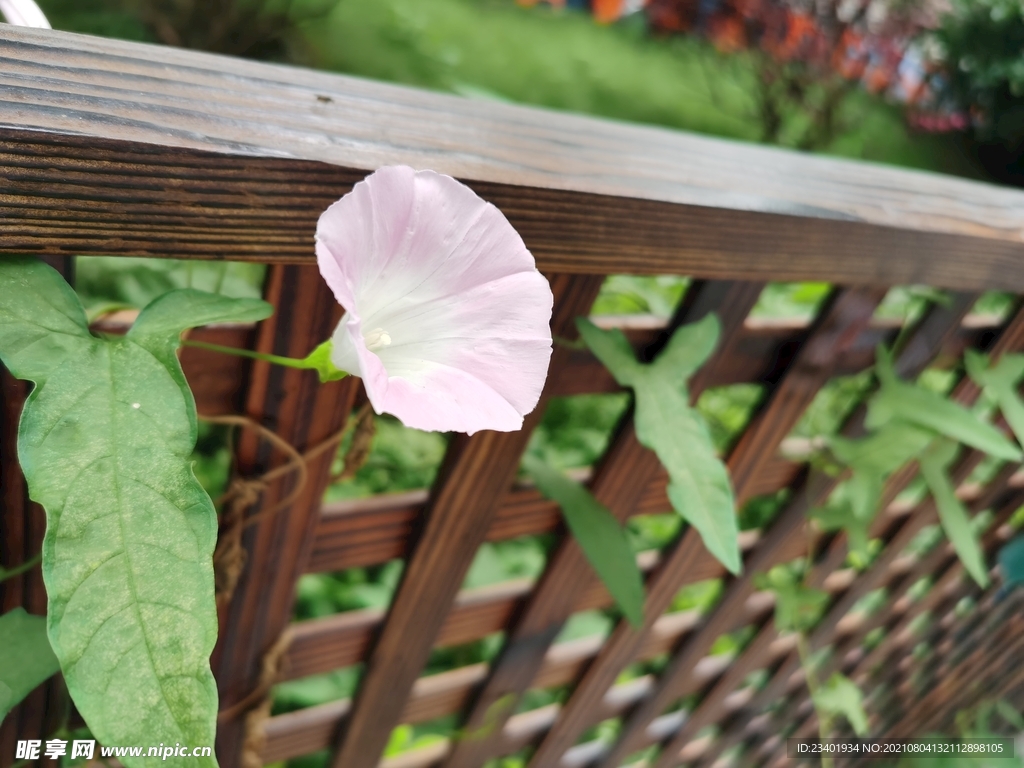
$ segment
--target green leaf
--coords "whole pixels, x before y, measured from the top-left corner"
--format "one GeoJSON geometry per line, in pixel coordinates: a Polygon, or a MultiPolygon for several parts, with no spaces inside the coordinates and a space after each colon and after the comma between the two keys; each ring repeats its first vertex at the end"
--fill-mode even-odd
{"type": "Polygon", "coordinates": [[[828,443],[831,451],[840,462],[858,471],[879,476],[883,480],[925,450],[935,437],[934,432],[899,420],[888,422],[867,436],[857,439],[850,439],[839,436],[829,436],[828,443]]]}
{"type": "Polygon", "coordinates": [[[88,330],[85,314],[77,297],[64,280],[53,270],[37,260],[4,256],[0,262],[0,340],[4,363],[16,378],[35,381],[44,380],[67,355],[82,353],[92,346],[93,339],[88,330]],[[42,279],[43,269],[57,279],[42,279]]]}
{"type": "Polygon", "coordinates": [[[870,528],[880,505],[886,480],[890,475],[912,460],[916,459],[935,439],[935,432],[895,419],[884,424],[868,435],[857,439],[849,439],[838,435],[827,438],[831,453],[837,461],[852,470],[851,476],[837,489],[826,508],[812,513],[824,530],[845,529],[850,553],[858,557],[867,555],[870,528]]]}
{"type": "Polygon", "coordinates": [[[1004,354],[995,366],[988,368],[988,357],[974,350],[968,350],[965,354],[965,366],[970,377],[981,387],[985,389],[993,396],[1005,418],[1019,441],[1024,443],[1024,406],[1018,393],[1018,383],[1024,376],[1024,354],[1004,354]]]}
{"type": "Polygon", "coordinates": [[[674,333],[658,356],[655,366],[665,372],[668,376],[680,381],[687,379],[695,373],[711,355],[717,344],[720,328],[717,318],[714,314],[708,314],[701,320],[678,328],[674,333]]]}
{"type": "Polygon", "coordinates": [[[865,736],[869,729],[867,716],[863,704],[863,699],[861,691],[850,679],[839,673],[834,673],[814,694],[814,705],[819,711],[834,715],[839,715],[845,718],[858,736],[865,736]]]}
{"type": "Polygon", "coordinates": [[[776,567],[754,580],[758,588],[772,591],[776,596],[775,615],[776,628],[780,632],[803,632],[814,627],[831,598],[827,592],[807,586],[790,571],[785,568],[776,567]]]}
{"type": "Polygon", "coordinates": [[[906,422],[941,434],[1002,459],[1017,461],[1021,459],[1021,451],[994,427],[980,419],[970,411],[934,392],[899,380],[893,372],[890,355],[881,347],[878,352],[877,370],[881,388],[871,399],[865,424],[869,430],[875,430],[895,420],[906,422]]]}
{"type": "Polygon", "coordinates": [[[873,520],[881,500],[884,483],[884,475],[862,470],[855,470],[853,474],[846,482],[846,491],[849,501],[851,513],[856,520],[868,523],[873,520]]]}
{"type": "Polygon", "coordinates": [[[568,526],[592,566],[631,624],[639,628],[643,623],[644,589],[641,575],[623,528],[609,510],[598,502],[586,488],[528,453],[523,459],[523,466],[532,477],[543,494],[559,504],[568,526]]]}
{"type": "Polygon", "coordinates": [[[848,552],[856,557],[864,557],[868,554],[869,531],[872,518],[863,518],[855,514],[850,502],[848,500],[838,503],[830,502],[827,506],[810,511],[810,516],[817,521],[822,530],[827,531],[843,529],[847,536],[847,546],[848,552]]]}
{"type": "Polygon", "coordinates": [[[988,576],[980,543],[970,524],[967,510],[955,495],[955,490],[946,473],[946,468],[957,452],[957,446],[949,441],[940,440],[919,458],[921,474],[933,497],[943,529],[968,573],[984,588],[988,583],[988,576]]]}
{"type": "Polygon", "coordinates": [[[717,456],[705,423],[699,412],[690,407],[684,381],[707,359],[715,345],[719,331],[717,317],[709,315],[702,320],[678,329],[662,353],[652,364],[644,365],[638,362],[624,336],[618,331],[602,331],[582,317],[576,320],[581,336],[588,346],[621,384],[632,387],[635,395],[635,428],[639,442],[653,450],[669,473],[668,496],[675,510],[696,528],[709,552],[733,573],[739,573],[741,565],[734,500],[727,469],[717,456]]]}
{"type": "MultiPolygon", "coordinates": [[[[175,354],[182,329],[201,323],[255,320],[270,314],[271,306],[256,300],[235,300],[184,289],[161,296],[142,312],[131,332],[120,338],[95,338],[86,329],[84,315],[60,275],[38,261],[11,258],[0,265],[0,357],[19,377],[30,378],[36,385],[24,408],[19,431],[19,455],[32,497],[47,510],[47,530],[43,547],[43,573],[49,599],[48,634],[75,703],[98,740],[110,744],[180,743],[198,746],[213,746],[218,695],[208,662],[218,633],[211,560],[218,526],[212,502],[193,475],[189,459],[197,434],[194,402],[175,354]],[[25,344],[26,339],[41,339],[59,321],[64,342],[25,344]],[[27,311],[24,295],[48,298],[36,311],[27,311]]],[[[127,766],[157,765],[155,759],[123,758],[127,766]]],[[[165,764],[196,765],[196,759],[173,758],[165,764]]],[[[215,758],[203,758],[199,765],[216,766],[215,758]]]]}
{"type": "Polygon", "coordinates": [[[790,589],[777,591],[776,620],[777,626],[780,631],[804,631],[810,629],[816,624],[827,605],[830,597],[827,592],[799,584],[790,589]]]}
{"type": "Polygon", "coordinates": [[[624,386],[632,386],[634,376],[642,366],[636,359],[632,348],[625,336],[619,329],[602,331],[588,319],[580,317],[575,322],[584,342],[612,374],[618,383],[624,386]]]}
{"type": "Polygon", "coordinates": [[[58,671],[59,665],[47,639],[45,618],[28,614],[24,609],[20,607],[0,616],[0,723],[6,717],[7,713],[39,685],[58,671]]]}
{"type": "Polygon", "coordinates": [[[487,709],[484,714],[484,721],[482,725],[475,729],[464,728],[455,734],[454,738],[458,740],[474,741],[486,739],[503,725],[507,716],[513,712],[517,702],[516,694],[509,693],[496,699],[487,709]]]}
{"type": "Polygon", "coordinates": [[[1024,535],[1019,535],[1003,546],[998,553],[998,560],[1004,582],[1009,586],[1016,586],[1024,584],[1024,535]]]}
{"type": "Polygon", "coordinates": [[[161,295],[145,307],[128,333],[137,343],[153,350],[163,352],[176,350],[178,336],[188,328],[215,323],[247,323],[264,319],[272,313],[271,305],[259,299],[238,299],[191,289],[179,289],[161,295]]]}
{"type": "Polygon", "coordinates": [[[1000,699],[994,705],[996,712],[1010,725],[1019,732],[1024,731],[1024,717],[1014,707],[1014,706],[1004,699],[1000,699]]]}

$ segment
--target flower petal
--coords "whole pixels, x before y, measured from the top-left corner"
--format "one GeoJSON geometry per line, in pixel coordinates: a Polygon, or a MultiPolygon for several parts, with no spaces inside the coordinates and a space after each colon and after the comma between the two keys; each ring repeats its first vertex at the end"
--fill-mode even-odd
{"type": "Polygon", "coordinates": [[[493,388],[522,414],[530,413],[537,404],[546,375],[551,351],[550,323],[552,296],[544,278],[537,271],[518,273],[465,291],[457,296],[435,300],[391,315],[381,312],[380,327],[387,329],[392,344],[377,352],[391,376],[400,375],[417,382],[415,361],[445,365],[466,371],[493,388]]]}

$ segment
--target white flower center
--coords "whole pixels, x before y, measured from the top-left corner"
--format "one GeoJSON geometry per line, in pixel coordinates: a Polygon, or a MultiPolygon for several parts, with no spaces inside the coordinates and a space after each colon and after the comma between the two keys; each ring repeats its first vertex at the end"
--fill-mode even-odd
{"type": "Polygon", "coordinates": [[[364,341],[368,350],[374,352],[390,345],[392,342],[390,335],[382,328],[377,328],[364,334],[364,341]]]}

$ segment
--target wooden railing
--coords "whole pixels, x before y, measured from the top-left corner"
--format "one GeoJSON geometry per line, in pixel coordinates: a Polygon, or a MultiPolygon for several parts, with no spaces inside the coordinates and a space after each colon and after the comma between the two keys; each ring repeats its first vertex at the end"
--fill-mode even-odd
{"type": "MultiPolygon", "coordinates": [[[[1024,292],[1024,193],[969,181],[496,103],[470,100],[315,72],[170,49],[0,25],[0,253],[40,253],[71,275],[73,254],[118,254],[269,262],[264,292],[276,314],[255,328],[199,329],[219,342],[301,357],[330,334],[341,312],[315,270],[312,241],[317,215],[371,169],[398,162],[450,173],[499,206],[521,233],[555,292],[554,333],[571,339],[607,274],[680,274],[694,279],[672,319],[600,318],[644,350],[676,326],[716,311],[723,327],[719,351],[690,383],[694,394],[724,384],[760,382],[767,393],[726,457],[739,503],[789,488],[788,500],[765,529],[744,532],[745,575],[730,579],[689,529],[665,552],[640,554],[648,591],[645,626],[618,625],[608,638],[556,642],[571,614],[611,604],[550,502],[515,481],[519,458],[550,397],[620,390],[589,352],[557,347],[543,401],[520,433],[455,436],[431,490],[323,505],[332,457],[314,460],[306,486],[288,510],[252,527],[243,538],[248,560],[233,598],[222,612],[220,641],[213,660],[224,710],[258,687],[263,658],[292,624],[282,680],[363,664],[357,696],[256,722],[243,713],[219,725],[218,752],[223,766],[234,768],[246,753],[267,763],[330,748],[334,768],[376,767],[393,727],[454,714],[472,735],[383,761],[389,767],[479,768],[489,759],[534,745],[530,768],[590,765],[613,768],[642,747],[662,745],[654,767],[713,763],[725,750],[742,745],[741,759],[753,765],[779,757],[779,734],[793,726],[813,730],[792,639],[775,635],[771,596],[754,589],[753,574],[803,555],[810,540],[804,514],[836,484],[779,449],[827,381],[871,366],[875,344],[894,340],[900,324],[873,318],[889,286],[920,283],[950,290],[951,302],[934,306],[908,330],[896,364],[904,377],[958,359],[965,349],[1024,350],[1024,310],[1018,301],[1005,319],[970,313],[985,289],[1024,292]],[[364,610],[292,623],[295,586],[301,574],[380,564],[398,557],[406,564],[388,611],[364,610]],[[463,579],[481,543],[550,532],[558,538],[542,578],[462,591],[463,579]],[[764,323],[748,316],[768,281],[816,280],[836,286],[810,322],[764,323]],[[481,639],[502,629],[505,647],[493,662],[422,677],[431,650],[481,639]],[[683,584],[725,577],[723,597],[711,612],[666,612],[683,584]],[[566,703],[515,713],[502,704],[527,689],[571,685],[566,703]],[[710,654],[717,637],[750,626],[754,638],[733,658],[710,654]],[[628,664],[669,653],[663,672],[616,684],[628,664]],[[591,725],[621,717],[616,741],[577,743],[591,725]],[[686,716],[673,704],[696,696],[686,716]],[[748,681],[758,669],[768,674],[760,687],[748,681]]],[[[837,648],[832,664],[865,683],[908,657],[907,623],[925,608],[947,613],[954,597],[971,592],[948,546],[919,557],[906,555],[907,544],[937,517],[931,501],[910,505],[894,500],[915,472],[900,472],[888,489],[888,506],[871,531],[883,546],[869,571],[845,569],[845,537],[823,537],[812,580],[832,594],[831,608],[810,639],[814,648],[837,648]],[[885,586],[885,607],[870,616],[851,611],[862,596],[885,586]],[[926,575],[940,584],[924,601],[911,602],[906,590],[926,575]],[[861,640],[878,626],[890,631],[880,646],[865,652],[861,640]]],[[[340,429],[360,395],[357,381],[321,385],[307,372],[244,364],[190,347],[182,358],[202,413],[246,413],[302,451],[340,429]]],[[[619,518],[670,510],[659,463],[636,439],[627,414],[586,482],[619,518]]],[[[43,518],[25,494],[12,446],[24,387],[5,378],[0,464],[3,474],[2,563],[12,567],[38,550],[43,518]]],[[[975,511],[994,510],[985,545],[990,554],[1006,536],[1002,525],[1024,499],[1024,476],[1009,466],[983,487],[965,483],[981,456],[969,452],[956,467],[959,492],[975,511]]],[[[31,697],[0,733],[0,764],[7,765],[14,736],[45,732],[45,690],[31,697]]],[[[250,434],[236,446],[236,473],[249,477],[287,460],[250,434]]],[[[38,570],[0,585],[3,606],[46,610],[38,570]]],[[[272,484],[258,503],[268,509],[291,491],[289,478],[272,484]]],[[[970,404],[980,393],[964,380],[951,396],[970,404]]],[[[899,690],[904,709],[917,701],[909,683],[899,690]]],[[[844,429],[856,434],[864,412],[856,409],[844,429]]]]}

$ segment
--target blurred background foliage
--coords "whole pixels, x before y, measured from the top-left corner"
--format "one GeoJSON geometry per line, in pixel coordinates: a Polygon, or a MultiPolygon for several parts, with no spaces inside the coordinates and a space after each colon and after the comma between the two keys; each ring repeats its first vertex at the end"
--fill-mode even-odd
{"type": "Polygon", "coordinates": [[[1024,4],[1019,0],[953,0],[953,11],[944,17],[935,36],[949,65],[947,69],[949,78],[948,97],[952,103],[970,111],[972,118],[972,135],[976,143],[976,153],[984,168],[998,180],[1019,185],[1024,181],[1024,4]]]}
{"type": "MultiPolygon", "coordinates": [[[[55,28],[301,65],[450,92],[474,99],[509,101],[937,171],[1018,182],[1024,153],[1024,11],[1021,0],[959,0],[930,28],[920,27],[921,44],[945,65],[930,72],[934,110],[970,119],[927,122],[905,105],[851,78],[805,58],[770,55],[728,25],[740,7],[718,0],[725,22],[665,32],[673,23],[638,12],[601,24],[601,8],[529,7],[506,0],[40,0],[55,28]]],[[[240,296],[259,296],[264,269],[254,265],[95,257],[77,259],[77,288],[92,315],[127,306],[140,307],[167,289],[189,286],[240,296]]],[[[584,473],[597,462],[630,404],[626,394],[562,397],[551,402],[527,449],[558,468],[584,473]]],[[[390,416],[379,416],[372,454],[353,480],[330,487],[327,501],[429,487],[443,458],[448,436],[406,429],[390,416]]],[[[402,574],[400,560],[377,566],[303,577],[298,586],[295,618],[312,619],[344,611],[386,609],[402,574]]],[[[670,316],[690,285],[686,277],[611,276],[595,304],[593,314],[670,316]]],[[[538,578],[554,540],[549,535],[483,545],[464,583],[467,590],[516,579],[538,578]]],[[[698,403],[719,451],[727,451],[766,391],[760,384],[738,384],[705,391],[698,403]]],[[[834,431],[870,386],[869,374],[839,379],[825,388],[791,435],[799,443],[834,431]]],[[[770,284],[751,315],[764,322],[807,322],[831,291],[826,283],[770,284]]],[[[277,686],[275,713],[351,696],[361,671],[355,667],[277,686]]],[[[226,482],[230,460],[224,429],[203,427],[195,456],[197,475],[215,497],[226,482]]],[[[679,533],[680,517],[672,513],[634,517],[627,529],[635,552],[664,549],[679,533]]],[[[492,659],[502,646],[500,633],[465,646],[436,650],[427,671],[435,672],[492,659]]],[[[941,295],[910,285],[893,289],[878,311],[878,318],[912,320],[941,295]]],[[[456,723],[448,720],[397,728],[387,751],[391,756],[452,734],[456,723]]],[[[611,610],[579,613],[566,625],[560,640],[607,635],[618,616],[611,610]]],[[[708,611],[720,597],[723,582],[717,579],[685,587],[671,609],[708,611]]],[[[765,526],[787,500],[786,492],[750,500],[739,513],[743,530],[765,526]]],[[[999,316],[1009,310],[1009,296],[991,292],[978,303],[976,312],[999,316]]],[[[530,709],[561,701],[566,690],[529,691],[520,708],[530,709]]],[[[749,638],[741,632],[719,638],[714,653],[736,653],[749,638]]],[[[659,670],[663,657],[630,666],[622,680],[659,670]]],[[[822,25],[834,46],[854,21],[846,18],[842,29],[822,25]]],[[[497,760],[495,767],[520,768],[523,755],[497,760]]],[[[610,738],[618,726],[610,720],[591,736],[610,738]]],[[[294,760],[293,765],[321,765],[326,754],[294,760]]],[[[685,0],[650,0],[659,11],[685,0]]]]}

